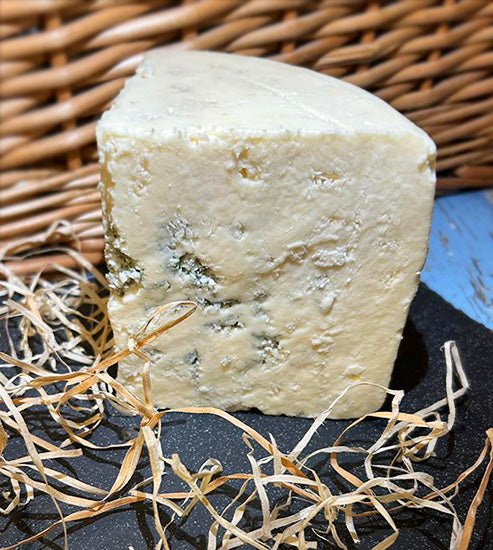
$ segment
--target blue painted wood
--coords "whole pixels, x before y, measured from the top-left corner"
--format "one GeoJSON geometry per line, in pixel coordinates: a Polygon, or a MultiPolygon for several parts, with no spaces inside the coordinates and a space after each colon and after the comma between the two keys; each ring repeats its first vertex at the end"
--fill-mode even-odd
{"type": "Polygon", "coordinates": [[[470,317],[493,329],[493,190],[487,191],[475,191],[437,198],[435,204],[431,230],[429,254],[421,278],[428,286],[470,317]]]}

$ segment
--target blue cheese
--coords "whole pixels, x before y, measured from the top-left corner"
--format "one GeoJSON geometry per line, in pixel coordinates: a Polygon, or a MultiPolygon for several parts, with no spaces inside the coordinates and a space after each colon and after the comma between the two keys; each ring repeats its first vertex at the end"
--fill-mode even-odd
{"type": "MultiPolygon", "coordinates": [[[[106,232],[106,254],[112,291],[108,309],[118,350],[126,345],[129,337],[141,327],[154,307],[175,300],[191,299],[199,305],[196,314],[150,344],[152,391],[156,406],[212,405],[231,411],[255,407],[268,414],[316,416],[349,385],[362,380],[387,386],[409,308],[426,254],[435,183],[435,146],[428,136],[384,102],[354,86],[308,70],[266,60],[216,53],[151,51],[97,126],[106,232]]],[[[385,393],[371,385],[351,388],[333,409],[331,417],[354,417],[380,408],[385,393]]],[[[142,394],[141,359],[132,356],[119,364],[118,377],[131,390],[142,394]]]]}

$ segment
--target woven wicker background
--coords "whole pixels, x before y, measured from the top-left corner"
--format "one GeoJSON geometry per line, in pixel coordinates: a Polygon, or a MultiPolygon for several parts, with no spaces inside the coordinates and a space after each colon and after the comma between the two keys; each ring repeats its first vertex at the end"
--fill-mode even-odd
{"type": "MultiPolygon", "coordinates": [[[[210,49],[271,58],[288,63],[301,65],[350,81],[380,96],[429,132],[439,147],[438,169],[440,190],[493,184],[493,2],[489,0],[401,0],[397,1],[319,0],[65,0],[0,0],[0,152],[1,196],[0,257],[32,251],[49,242],[69,243],[82,249],[92,262],[101,262],[103,246],[99,197],[95,187],[98,180],[97,158],[94,140],[95,121],[137,66],[145,50],[162,44],[173,48],[210,49]]],[[[10,264],[22,273],[38,268],[40,259],[21,259],[10,264]]],[[[53,258],[70,266],[69,256],[53,258]]]]}

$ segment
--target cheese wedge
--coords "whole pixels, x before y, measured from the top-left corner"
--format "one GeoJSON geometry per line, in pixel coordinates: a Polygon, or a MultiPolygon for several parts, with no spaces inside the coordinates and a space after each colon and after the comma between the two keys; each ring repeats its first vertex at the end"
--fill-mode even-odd
{"type": "MultiPolygon", "coordinates": [[[[304,69],[267,60],[217,53],[155,50],[148,54],[109,110],[100,118],[97,133],[101,166],[108,274],[112,291],[108,309],[118,350],[124,347],[157,305],[178,300],[194,300],[198,305],[197,313],[150,344],[152,395],[156,406],[175,407],[191,405],[214,406],[231,411],[256,408],[266,413],[313,417],[325,409],[352,383],[364,381],[388,386],[408,311],[426,254],[435,183],[435,146],[427,135],[383,101],[350,84],[304,69]]],[[[379,409],[386,393],[370,384],[350,388],[331,410],[332,418],[353,417],[379,409]]],[[[142,359],[132,356],[119,363],[118,378],[132,391],[142,395],[142,359]]]]}

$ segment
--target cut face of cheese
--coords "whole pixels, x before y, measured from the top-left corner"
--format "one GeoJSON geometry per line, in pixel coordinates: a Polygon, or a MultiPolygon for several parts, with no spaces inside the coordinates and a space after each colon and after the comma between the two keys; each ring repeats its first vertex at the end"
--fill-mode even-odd
{"type": "MultiPolygon", "coordinates": [[[[194,300],[199,306],[193,316],[150,343],[152,394],[156,407],[214,406],[231,411],[255,407],[268,414],[316,416],[351,384],[364,381],[387,386],[426,252],[434,192],[435,145],[426,134],[381,100],[351,85],[308,70],[266,60],[207,52],[171,52],[151,51],[98,125],[106,238],[106,255],[112,292],[108,308],[118,350],[126,346],[129,338],[144,324],[155,306],[178,300],[194,300]]],[[[331,411],[331,418],[353,417],[379,409],[386,394],[373,385],[351,387],[331,411]]],[[[142,396],[141,359],[132,356],[119,363],[118,378],[131,390],[142,396]]]]}

